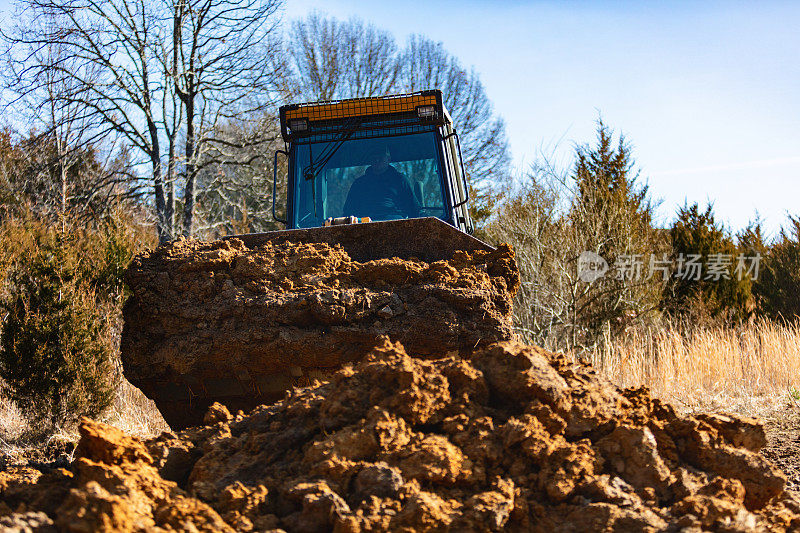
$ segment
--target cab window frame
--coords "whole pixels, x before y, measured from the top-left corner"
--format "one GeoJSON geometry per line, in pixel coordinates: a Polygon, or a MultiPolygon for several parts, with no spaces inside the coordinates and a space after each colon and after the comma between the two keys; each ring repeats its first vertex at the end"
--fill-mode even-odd
{"type": "MultiPolygon", "coordinates": [[[[431,215],[453,225],[453,193],[450,181],[447,177],[452,171],[449,166],[444,150],[445,149],[441,127],[437,126],[401,133],[381,133],[380,129],[371,130],[366,134],[362,133],[357,137],[348,141],[383,138],[398,138],[410,135],[433,134],[432,149],[435,153],[434,159],[442,196],[442,217],[431,215]]],[[[300,225],[298,207],[300,200],[298,180],[303,179],[298,168],[298,148],[302,145],[322,144],[332,142],[328,139],[318,138],[323,136],[310,135],[302,139],[295,139],[289,147],[287,192],[292,191],[288,196],[287,209],[288,229],[304,229],[321,226],[322,224],[307,226],[300,225]]],[[[409,179],[410,185],[414,188],[413,182],[409,179]]],[[[419,199],[421,203],[423,199],[419,199]]]]}

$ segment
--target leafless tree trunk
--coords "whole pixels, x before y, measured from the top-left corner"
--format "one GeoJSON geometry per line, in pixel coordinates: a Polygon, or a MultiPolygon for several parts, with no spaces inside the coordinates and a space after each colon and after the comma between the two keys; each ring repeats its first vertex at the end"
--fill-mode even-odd
{"type": "MultiPolygon", "coordinates": [[[[276,32],[278,0],[222,0],[215,2],[204,0],[167,0],[173,16],[172,44],[173,48],[171,77],[176,93],[182,104],[184,116],[184,161],[183,234],[189,236],[193,233],[197,174],[212,158],[206,157],[212,150],[217,158],[225,153],[221,146],[231,146],[231,140],[219,134],[226,123],[256,116],[274,103],[279,71],[273,57],[278,52],[278,44],[272,34],[276,32]]],[[[250,143],[260,144],[264,139],[248,139],[250,143]]]]}
{"type": "Polygon", "coordinates": [[[157,20],[144,0],[23,0],[18,3],[21,15],[16,26],[3,37],[10,45],[16,72],[33,87],[40,86],[42,74],[51,69],[68,82],[70,90],[60,96],[65,104],[79,108],[82,115],[92,122],[91,134],[100,139],[116,134],[145,156],[150,165],[157,213],[159,238],[163,241],[171,237],[164,219],[165,209],[164,187],[161,170],[161,154],[158,110],[164,87],[160,80],[155,46],[158,41],[157,20]],[[31,55],[20,54],[20,50],[40,51],[56,45],[63,51],[65,60],[54,64],[48,64],[31,55]]]}

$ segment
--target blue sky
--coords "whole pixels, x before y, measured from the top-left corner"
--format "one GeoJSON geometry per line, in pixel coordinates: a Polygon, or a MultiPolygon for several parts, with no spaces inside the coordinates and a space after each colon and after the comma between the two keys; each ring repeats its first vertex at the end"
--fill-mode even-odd
{"type": "MultiPolygon", "coordinates": [[[[342,18],[356,16],[393,32],[401,42],[410,33],[421,33],[440,41],[466,65],[476,68],[497,111],[505,118],[516,167],[524,171],[542,148],[565,160],[575,142],[593,141],[595,121],[600,113],[606,122],[633,142],[635,156],[654,197],[664,200],[659,212],[663,222],[671,219],[677,206],[684,203],[714,201],[717,216],[735,230],[744,226],[757,210],[773,235],[790,213],[800,214],[800,59],[800,2],[604,2],[572,1],[530,2],[457,0],[425,1],[286,0],[285,18],[299,17],[314,9],[342,18]]],[[[8,0],[0,0],[0,10],[7,10],[8,0]]]]}
{"type": "Polygon", "coordinates": [[[440,41],[465,64],[477,69],[498,112],[505,118],[515,162],[523,170],[541,149],[557,151],[563,159],[574,143],[592,141],[598,112],[616,131],[623,131],[634,146],[634,153],[654,196],[663,199],[660,215],[665,222],[683,202],[714,202],[717,216],[735,229],[745,226],[757,209],[773,234],[786,220],[786,212],[800,213],[800,2],[538,2],[420,1],[386,2],[289,0],[284,16],[292,18],[316,9],[341,18],[357,16],[391,31],[402,41],[409,33],[422,33],[440,41]]]}

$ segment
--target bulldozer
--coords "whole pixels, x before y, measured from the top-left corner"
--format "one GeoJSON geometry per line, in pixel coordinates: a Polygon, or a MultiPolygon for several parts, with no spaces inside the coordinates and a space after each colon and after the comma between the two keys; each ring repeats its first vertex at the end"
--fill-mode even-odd
{"type": "Polygon", "coordinates": [[[488,245],[471,236],[474,230],[469,211],[469,195],[459,137],[438,89],[408,94],[285,105],[280,108],[280,129],[286,147],[274,153],[272,211],[274,220],[285,225],[287,230],[227,237],[241,239],[248,245],[258,245],[267,241],[322,242],[341,245],[353,259],[361,261],[393,257],[416,257],[430,262],[450,257],[455,250],[492,250],[488,245]],[[285,216],[278,214],[279,159],[283,155],[288,161],[285,216]],[[352,189],[356,183],[374,179],[369,170],[383,166],[394,174],[396,183],[382,179],[376,187],[361,187],[361,195],[352,189]]]}
{"type": "Polygon", "coordinates": [[[285,230],[228,236],[211,243],[178,240],[136,257],[125,275],[131,294],[125,306],[121,350],[124,375],[154,401],[173,429],[199,423],[210,402],[219,401],[237,410],[277,401],[292,387],[324,379],[347,362],[361,359],[383,334],[429,357],[439,357],[511,336],[510,299],[518,279],[512,252],[506,247],[499,251],[474,237],[469,211],[469,194],[459,137],[438,89],[405,94],[286,105],[280,108],[280,127],[285,146],[274,154],[272,215],[285,230]]]}

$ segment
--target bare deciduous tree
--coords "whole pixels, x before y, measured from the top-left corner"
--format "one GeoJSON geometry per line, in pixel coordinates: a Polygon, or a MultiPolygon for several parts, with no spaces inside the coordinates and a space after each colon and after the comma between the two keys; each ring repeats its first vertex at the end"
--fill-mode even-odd
{"type": "MultiPolygon", "coordinates": [[[[5,111],[15,123],[28,130],[18,141],[24,144],[29,155],[28,177],[46,188],[48,192],[39,196],[33,207],[42,214],[58,213],[62,220],[68,210],[77,210],[76,215],[93,214],[113,199],[118,200],[136,196],[138,189],[125,165],[118,165],[124,158],[124,150],[115,153],[117,147],[111,142],[100,143],[104,133],[99,127],[97,119],[77,102],[76,96],[87,97],[87,91],[69,74],[85,66],[69,54],[67,48],[58,42],[42,43],[19,43],[15,49],[6,49],[4,65],[5,111]],[[101,157],[95,148],[104,143],[109,150],[108,158],[101,157]]],[[[55,15],[42,15],[40,22],[50,32],[59,25],[55,15]]],[[[95,76],[90,68],[83,68],[87,78],[91,79],[95,76]]]]}
{"type": "Polygon", "coordinates": [[[460,133],[467,174],[474,189],[481,190],[505,181],[509,172],[510,154],[503,120],[496,115],[477,73],[473,70],[467,71],[456,58],[447,52],[442,44],[420,35],[412,35],[398,59],[401,69],[398,82],[400,89],[408,92],[432,88],[442,89],[446,105],[460,133]]]}
{"type": "MultiPolygon", "coordinates": [[[[162,242],[174,236],[175,180],[182,177],[184,235],[192,232],[196,174],[207,148],[217,145],[217,156],[224,156],[224,146],[231,144],[218,127],[271,103],[275,73],[270,50],[280,0],[19,0],[20,20],[4,37],[11,50],[11,70],[17,87],[41,88],[47,72],[55,72],[69,90],[58,95],[60,100],[73,107],[91,124],[90,134],[101,140],[113,135],[143,156],[138,162],[147,164],[151,175],[159,237],[162,242]],[[42,61],[43,52],[56,45],[63,53],[63,62],[42,61]]],[[[258,139],[246,139],[248,144],[258,143],[258,139]]]]}
{"type": "MultiPolygon", "coordinates": [[[[197,234],[210,237],[217,237],[224,234],[256,232],[280,229],[280,224],[272,219],[272,202],[273,152],[283,146],[274,111],[267,111],[259,118],[253,116],[249,122],[227,124],[220,133],[231,139],[231,144],[241,147],[225,146],[226,154],[221,158],[214,148],[206,153],[205,160],[197,176],[199,193],[197,198],[196,227],[197,234]],[[256,137],[265,141],[257,145],[248,145],[246,139],[256,137]]],[[[279,176],[286,176],[286,158],[279,160],[279,176]]],[[[276,198],[276,206],[285,205],[285,197],[276,198]]],[[[282,195],[286,187],[278,187],[278,194],[282,195]]]]}
{"type": "Polygon", "coordinates": [[[19,21],[5,37],[10,46],[16,72],[30,87],[38,87],[47,71],[56,71],[71,89],[61,94],[62,100],[80,109],[84,116],[93,119],[97,137],[118,136],[144,156],[150,165],[160,240],[171,238],[170,225],[165,218],[166,209],[162,171],[161,105],[166,89],[157,54],[157,44],[163,36],[159,31],[157,19],[143,0],[22,0],[18,5],[20,12],[19,21]],[[54,64],[42,61],[37,54],[20,54],[19,50],[42,51],[57,45],[63,52],[64,61],[54,64]]]}
{"type": "MultiPolygon", "coordinates": [[[[248,136],[231,136],[223,133],[228,123],[252,118],[273,104],[279,74],[274,60],[279,44],[271,37],[276,28],[279,0],[165,0],[173,18],[171,79],[184,110],[184,161],[183,234],[192,235],[197,172],[203,164],[223,160],[229,149],[257,146],[266,142],[259,129],[251,129],[248,136]]],[[[234,164],[236,159],[232,157],[227,161],[234,164]]]]}
{"type": "Polygon", "coordinates": [[[304,19],[294,21],[286,38],[287,84],[294,97],[310,100],[328,100],[388,94],[397,89],[399,66],[397,59],[397,47],[394,37],[388,32],[379,29],[358,19],[343,21],[313,13],[304,19]]]}

